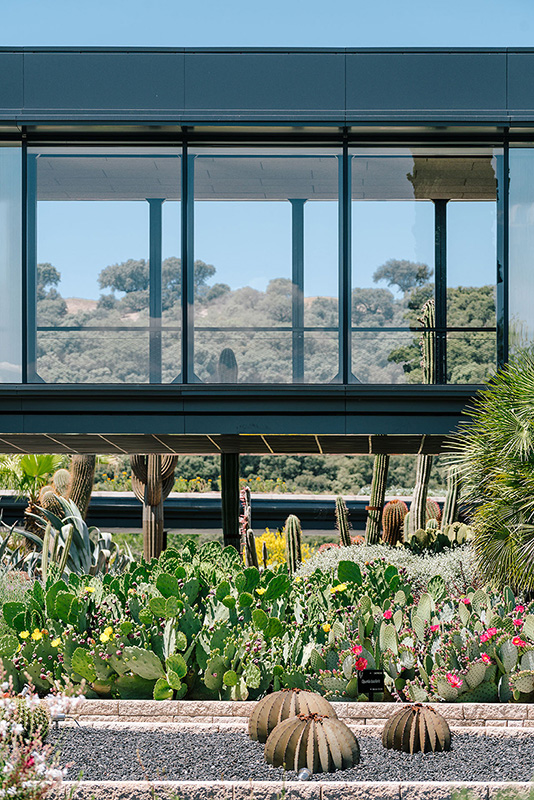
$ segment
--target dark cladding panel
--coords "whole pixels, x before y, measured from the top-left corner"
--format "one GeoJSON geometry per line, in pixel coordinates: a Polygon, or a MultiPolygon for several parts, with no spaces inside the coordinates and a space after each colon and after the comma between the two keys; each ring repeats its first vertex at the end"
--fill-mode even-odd
{"type": "Polygon", "coordinates": [[[512,114],[514,110],[527,110],[529,114],[534,115],[534,52],[517,52],[508,54],[508,107],[512,114]]]}
{"type": "Polygon", "coordinates": [[[349,118],[363,111],[373,111],[378,114],[390,111],[402,113],[414,110],[425,111],[429,117],[434,109],[452,115],[459,110],[472,111],[497,110],[504,114],[506,107],[506,54],[502,52],[361,52],[347,55],[347,113],[349,118]]]}
{"type": "Polygon", "coordinates": [[[183,108],[183,53],[112,53],[90,52],[81,53],[61,52],[34,52],[25,54],[25,108],[76,112],[91,111],[115,111],[119,114],[127,114],[131,111],[162,110],[181,112],[183,108]]]}
{"type": "Polygon", "coordinates": [[[23,55],[18,53],[0,53],[0,109],[21,109],[23,106],[23,55]]]}
{"type": "Polygon", "coordinates": [[[295,114],[302,112],[342,112],[344,108],[344,53],[288,53],[251,52],[245,53],[185,53],[185,112],[204,112],[213,116],[222,114],[257,112],[295,114]]]}

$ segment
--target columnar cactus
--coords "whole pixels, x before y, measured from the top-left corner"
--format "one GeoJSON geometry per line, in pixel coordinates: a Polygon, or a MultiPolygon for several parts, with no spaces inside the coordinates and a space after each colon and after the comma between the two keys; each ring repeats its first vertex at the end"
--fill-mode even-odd
{"type": "Polygon", "coordinates": [[[221,453],[221,493],[222,523],[224,546],[233,546],[239,553],[241,549],[241,541],[239,521],[240,501],[239,481],[240,461],[239,453],[221,453]]]}
{"type": "Polygon", "coordinates": [[[256,704],[249,719],[249,734],[252,739],[262,743],[266,742],[272,730],[283,720],[300,715],[317,714],[325,715],[335,719],[337,715],[330,703],[322,695],[295,688],[293,689],[284,689],[267,695],[256,704]]]}
{"type": "Polygon", "coordinates": [[[251,566],[255,567],[259,570],[259,562],[257,553],[255,535],[253,530],[249,528],[246,535],[245,542],[245,558],[247,566],[251,566]]]}
{"type": "Polygon", "coordinates": [[[345,502],[342,496],[336,497],[335,506],[336,526],[340,535],[340,541],[342,546],[351,546],[350,527],[348,516],[348,510],[345,502]]]}
{"type": "Polygon", "coordinates": [[[402,501],[398,499],[394,499],[385,505],[382,515],[382,523],[383,533],[382,538],[384,542],[390,545],[395,546],[398,542],[402,540],[403,528],[405,518],[408,513],[408,506],[402,501]]]}
{"type": "Polygon", "coordinates": [[[442,526],[450,525],[457,521],[459,500],[460,480],[459,471],[455,466],[451,466],[448,471],[447,480],[447,491],[442,516],[442,526]]]}
{"type": "Polygon", "coordinates": [[[367,508],[367,519],[365,535],[365,544],[375,544],[379,541],[381,517],[385,498],[386,487],[390,456],[386,454],[377,454],[374,461],[372,482],[369,505],[367,508]]]}
{"type": "Polygon", "coordinates": [[[287,519],[285,525],[286,549],[286,558],[290,574],[294,574],[302,562],[302,533],[300,521],[295,515],[290,515],[287,519]]]}
{"type": "Polygon", "coordinates": [[[89,454],[72,455],[70,471],[62,468],[54,473],[51,486],[43,487],[40,494],[40,503],[42,507],[62,518],[63,508],[56,498],[60,496],[73,501],[84,519],[87,515],[90,500],[93,488],[96,456],[89,454]]]}
{"type": "Polygon", "coordinates": [[[413,535],[418,530],[426,528],[427,514],[427,498],[430,475],[433,459],[431,455],[419,455],[417,460],[416,477],[416,481],[412,503],[411,504],[409,522],[409,535],[413,535]]]}
{"type": "Polygon", "coordinates": [[[340,719],[313,714],[304,716],[293,717],[283,721],[270,734],[265,747],[265,760],[276,767],[297,771],[304,767],[308,768],[311,773],[329,772],[351,768],[360,761],[360,749],[355,734],[340,719]]]}
{"type": "Polygon", "coordinates": [[[221,383],[238,383],[238,367],[236,358],[234,352],[231,348],[224,348],[220,355],[218,365],[218,381],[221,383]]]}
{"type": "Polygon", "coordinates": [[[169,455],[151,454],[147,455],[132,455],[130,459],[132,471],[132,487],[136,497],[143,503],[143,540],[144,556],[146,560],[159,556],[164,548],[164,518],[163,503],[173,487],[174,481],[174,472],[177,461],[177,456],[169,455]]]}

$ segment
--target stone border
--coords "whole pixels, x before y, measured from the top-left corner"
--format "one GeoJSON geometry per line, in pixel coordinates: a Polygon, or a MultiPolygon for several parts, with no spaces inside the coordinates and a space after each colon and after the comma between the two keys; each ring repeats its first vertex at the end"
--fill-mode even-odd
{"type": "MultiPolygon", "coordinates": [[[[80,722],[121,723],[149,723],[153,724],[172,723],[219,727],[245,727],[256,702],[199,701],[107,700],[86,700],[76,716],[80,722]]],[[[534,704],[462,703],[438,703],[433,705],[449,722],[452,728],[534,728],[534,704]]],[[[339,718],[351,726],[363,726],[382,727],[386,720],[402,706],[396,703],[356,702],[352,703],[336,702],[333,705],[339,718]]]]}
{"type": "Polygon", "coordinates": [[[534,800],[534,783],[462,782],[364,782],[329,781],[297,782],[264,781],[252,782],[224,781],[119,781],[85,781],[77,782],[66,781],[63,785],[67,791],[74,789],[73,800],[167,800],[452,800],[453,794],[463,789],[470,790],[472,797],[482,800],[494,800],[503,789],[515,789],[518,799],[534,800]]]}

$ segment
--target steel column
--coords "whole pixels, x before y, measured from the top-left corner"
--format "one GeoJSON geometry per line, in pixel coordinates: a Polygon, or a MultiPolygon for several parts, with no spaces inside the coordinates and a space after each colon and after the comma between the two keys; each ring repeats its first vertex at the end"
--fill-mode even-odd
{"type": "Polygon", "coordinates": [[[149,383],[162,383],[162,210],[164,199],[152,198],[146,198],[149,205],[149,322],[150,329],[149,334],[149,383]]]}
{"type": "Polygon", "coordinates": [[[509,143],[505,142],[503,152],[496,156],[497,188],[497,265],[496,288],[497,368],[501,369],[508,360],[509,352],[509,143]]]}
{"type": "Polygon", "coordinates": [[[27,174],[26,189],[26,262],[25,266],[26,288],[26,312],[25,316],[26,326],[26,381],[32,383],[44,381],[38,376],[36,359],[37,355],[37,155],[27,154],[26,170],[27,174]]]}
{"type": "Polygon", "coordinates": [[[300,383],[304,381],[304,209],[305,199],[290,199],[292,218],[292,375],[293,383],[300,383]]]}
{"type": "Polygon", "coordinates": [[[347,139],[345,138],[343,144],[343,153],[339,163],[339,183],[341,195],[339,201],[339,269],[338,273],[339,311],[339,371],[338,375],[344,385],[354,380],[351,364],[352,359],[351,346],[352,335],[351,326],[351,298],[352,294],[351,255],[351,165],[347,139]]]}
{"type": "Polygon", "coordinates": [[[447,255],[447,206],[448,200],[444,199],[433,200],[435,212],[435,315],[436,325],[435,348],[436,370],[436,383],[444,385],[447,381],[447,255]]]}

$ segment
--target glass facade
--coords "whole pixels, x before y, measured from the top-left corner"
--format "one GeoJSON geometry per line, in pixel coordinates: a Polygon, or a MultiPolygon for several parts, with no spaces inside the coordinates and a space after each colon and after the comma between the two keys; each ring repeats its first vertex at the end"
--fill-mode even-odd
{"type": "Polygon", "coordinates": [[[349,145],[341,140],[319,145],[186,144],[20,146],[13,141],[0,146],[0,273],[4,290],[1,295],[0,382],[64,384],[170,384],[321,385],[342,384],[481,384],[507,356],[507,333],[512,351],[534,339],[533,274],[530,264],[534,243],[534,146],[447,146],[349,145]]]}
{"type": "Polygon", "coordinates": [[[22,334],[23,330],[22,309],[22,172],[21,146],[3,145],[0,141],[0,284],[2,288],[0,295],[0,383],[16,383],[22,381],[22,334]]]}

